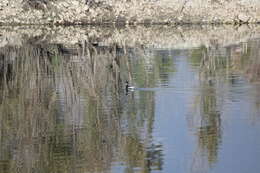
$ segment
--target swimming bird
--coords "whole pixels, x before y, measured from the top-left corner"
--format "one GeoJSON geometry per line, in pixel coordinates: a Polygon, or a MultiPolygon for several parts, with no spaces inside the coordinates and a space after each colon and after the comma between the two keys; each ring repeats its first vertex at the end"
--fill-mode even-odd
{"type": "Polygon", "coordinates": [[[125,88],[126,92],[130,91],[134,91],[135,87],[133,86],[129,86],[129,82],[127,80],[126,83],[125,88]]]}

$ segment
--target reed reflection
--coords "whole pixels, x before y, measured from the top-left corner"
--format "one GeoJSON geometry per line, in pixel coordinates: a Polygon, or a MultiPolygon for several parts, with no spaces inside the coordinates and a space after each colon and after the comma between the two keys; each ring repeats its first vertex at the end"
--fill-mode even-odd
{"type": "MultiPolygon", "coordinates": [[[[223,47],[219,46],[215,41],[209,48],[203,47],[198,48],[191,51],[189,61],[195,67],[199,67],[199,74],[200,80],[198,93],[194,98],[193,114],[188,117],[189,123],[192,129],[196,129],[196,134],[198,143],[196,151],[194,153],[194,157],[192,167],[192,172],[208,172],[211,167],[218,161],[218,156],[223,134],[221,115],[224,110],[224,106],[228,104],[228,100],[236,101],[235,97],[244,97],[242,95],[245,91],[241,86],[241,82],[246,83],[247,80],[251,84],[255,84],[255,82],[259,80],[258,70],[257,66],[259,59],[259,41],[249,41],[251,42],[223,47]],[[238,74],[243,74],[244,79],[239,78],[238,74]]],[[[254,97],[250,97],[251,100],[257,104],[259,99],[254,97]]],[[[258,93],[258,89],[254,87],[249,92],[258,93]]],[[[259,110],[259,108],[252,108],[255,110],[259,110]]]]}
{"type": "Polygon", "coordinates": [[[125,106],[127,97],[124,92],[124,81],[129,78],[129,63],[128,58],[131,54],[130,50],[119,45],[105,46],[100,46],[90,41],[82,41],[76,45],[70,46],[42,43],[40,38],[30,38],[22,47],[6,46],[0,49],[0,120],[1,124],[0,147],[0,171],[4,173],[25,172],[75,172],[110,172],[113,163],[125,163],[128,172],[134,172],[138,169],[149,172],[153,169],[161,169],[162,162],[161,145],[153,144],[150,133],[153,120],[153,102],[149,102],[154,96],[147,94],[139,97],[150,97],[149,101],[143,98],[141,102],[143,110],[152,110],[144,114],[137,108],[132,110],[125,106]],[[140,134],[140,129],[144,129],[146,133],[140,134]],[[135,126],[141,118],[143,121],[135,126]],[[146,124],[150,124],[147,128],[146,124]]]}

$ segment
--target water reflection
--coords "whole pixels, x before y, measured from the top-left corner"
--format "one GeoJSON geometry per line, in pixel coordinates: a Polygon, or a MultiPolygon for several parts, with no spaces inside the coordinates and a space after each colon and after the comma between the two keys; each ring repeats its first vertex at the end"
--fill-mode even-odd
{"type": "Polygon", "coordinates": [[[211,40],[211,46],[203,46],[192,49],[158,49],[143,45],[136,44],[132,45],[126,43],[122,44],[117,43],[101,44],[100,40],[89,34],[87,37],[74,44],[58,44],[46,41],[45,35],[24,38],[22,45],[6,45],[0,48],[0,172],[7,173],[19,172],[23,173],[36,172],[126,172],[130,173],[139,172],[228,172],[232,171],[241,172],[241,166],[260,171],[259,166],[255,162],[259,157],[260,149],[256,147],[260,140],[251,141],[256,138],[256,130],[260,129],[259,102],[260,41],[256,40],[225,46],[219,44],[217,40],[211,40]],[[239,138],[248,139],[241,142],[242,146],[247,153],[237,152],[233,154],[240,159],[249,152],[253,158],[250,163],[238,164],[231,159],[229,151],[239,151],[240,147],[232,148],[239,138]],[[137,90],[126,95],[124,85],[126,80],[144,90],[137,90]],[[236,165],[231,169],[224,169],[223,162],[236,165]]]}
{"type": "Polygon", "coordinates": [[[1,48],[1,75],[0,79],[1,99],[1,172],[106,172],[111,169],[112,163],[124,163],[126,172],[135,172],[137,168],[144,172],[162,169],[162,162],[161,144],[154,144],[151,137],[153,118],[153,93],[143,94],[140,100],[140,107],[130,100],[127,108],[125,108],[127,101],[123,89],[124,81],[128,78],[129,68],[128,56],[132,55],[130,49],[126,49],[118,45],[108,46],[99,46],[95,43],[84,41],[72,47],[56,44],[48,44],[41,42],[41,38],[30,38],[22,47],[14,46],[8,46],[1,48]]]}
{"type": "MultiPolygon", "coordinates": [[[[208,172],[210,168],[214,167],[218,160],[218,155],[222,139],[222,132],[223,130],[221,118],[226,106],[229,106],[230,102],[240,102],[243,97],[248,94],[248,89],[252,91],[248,85],[247,81],[252,84],[260,79],[255,69],[254,73],[249,69],[254,68],[257,64],[258,60],[260,56],[258,51],[251,52],[251,48],[255,50],[257,46],[256,42],[242,43],[235,45],[224,47],[220,47],[216,44],[209,48],[203,47],[192,50],[189,59],[194,66],[200,66],[199,72],[200,80],[198,95],[194,97],[195,110],[195,114],[190,116],[198,116],[195,125],[194,122],[195,117],[190,117],[193,123],[191,128],[197,128],[198,143],[198,147],[195,155],[196,159],[194,159],[193,170],[199,170],[199,172],[208,172]],[[234,97],[241,97],[235,100],[234,97]],[[205,160],[206,158],[206,168],[205,167],[205,160]],[[252,75],[247,74],[252,72],[252,75]]],[[[249,98],[252,102],[255,98],[250,97],[249,98]]],[[[259,110],[259,108],[254,108],[254,110],[259,110]]],[[[257,102],[258,98],[254,101],[257,102]]],[[[257,113],[251,113],[256,115],[257,113]]]]}

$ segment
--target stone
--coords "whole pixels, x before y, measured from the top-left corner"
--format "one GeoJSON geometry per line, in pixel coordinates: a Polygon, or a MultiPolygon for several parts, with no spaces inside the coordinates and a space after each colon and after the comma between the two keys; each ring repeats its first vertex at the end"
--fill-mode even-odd
{"type": "Polygon", "coordinates": [[[238,17],[239,20],[243,22],[248,22],[250,18],[250,17],[244,14],[239,14],[238,17]]]}
{"type": "Polygon", "coordinates": [[[69,21],[72,23],[89,21],[102,21],[105,16],[105,23],[111,23],[114,21],[118,21],[116,16],[121,16],[124,20],[124,22],[128,21],[130,23],[137,22],[141,22],[148,18],[156,23],[169,22],[169,19],[174,19],[178,21],[193,23],[225,23],[229,22],[244,23],[252,23],[260,21],[260,13],[256,10],[260,8],[260,3],[255,3],[250,0],[246,1],[238,0],[218,0],[222,4],[214,3],[209,0],[205,1],[199,0],[189,0],[186,4],[181,14],[179,13],[185,0],[181,0],[182,2],[180,6],[180,0],[162,0],[154,2],[145,0],[135,1],[102,0],[91,0],[91,4],[89,6],[85,4],[85,0],[17,0],[13,1],[7,0],[0,0],[0,21],[4,21],[4,23],[12,23],[12,18],[19,18],[20,22],[28,21],[35,23],[41,22],[50,24],[54,22],[65,23],[69,21]],[[21,7],[26,3],[30,3],[27,10],[21,7]],[[52,20],[49,20],[50,16],[52,20]]]}

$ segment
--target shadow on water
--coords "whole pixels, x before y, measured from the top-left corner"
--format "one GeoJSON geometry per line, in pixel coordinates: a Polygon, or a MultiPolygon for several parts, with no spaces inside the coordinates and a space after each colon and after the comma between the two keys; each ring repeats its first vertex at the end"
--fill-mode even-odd
{"type": "MultiPolygon", "coordinates": [[[[208,172],[218,163],[219,153],[224,139],[223,118],[226,107],[248,96],[256,112],[251,119],[255,122],[259,121],[260,117],[254,116],[259,113],[259,92],[260,66],[259,40],[252,41],[223,47],[213,40],[210,46],[204,46],[194,49],[174,49],[154,48],[148,45],[135,43],[121,43],[109,40],[111,34],[105,30],[103,37],[110,43],[103,42],[95,36],[88,33],[79,41],[70,44],[53,42],[52,38],[46,34],[21,38],[22,45],[6,44],[0,48],[0,173],[12,173],[82,172],[163,172],[167,167],[183,172],[188,169],[192,172],[208,172]],[[188,127],[183,127],[195,132],[189,137],[194,138],[196,142],[191,144],[193,148],[192,153],[188,155],[189,162],[179,169],[171,163],[179,160],[166,160],[169,155],[176,155],[172,150],[165,150],[169,136],[162,136],[166,141],[158,140],[155,134],[162,131],[154,129],[169,128],[163,124],[156,125],[155,121],[162,98],[174,97],[187,101],[187,113],[176,109],[175,113],[184,117],[188,127]],[[138,88],[133,92],[125,94],[125,83],[127,79],[138,88]],[[251,88],[251,94],[244,88],[251,88]],[[194,79],[189,77],[199,77],[194,79]]],[[[178,122],[171,117],[170,121],[177,126],[178,122]]],[[[121,38],[118,31],[116,38],[121,38]]],[[[188,144],[180,147],[188,148],[188,144]]],[[[172,107],[165,110],[171,111],[172,107]]],[[[180,133],[178,137],[182,138],[180,133]]]]}

